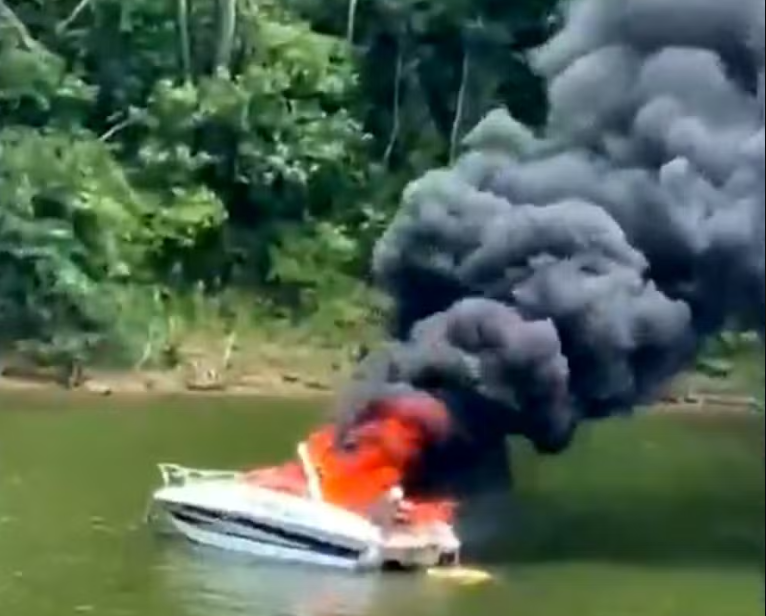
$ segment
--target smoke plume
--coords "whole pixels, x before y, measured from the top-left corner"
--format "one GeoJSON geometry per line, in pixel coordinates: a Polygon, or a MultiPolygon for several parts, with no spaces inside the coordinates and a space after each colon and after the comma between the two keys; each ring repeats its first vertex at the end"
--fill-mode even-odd
{"type": "Polygon", "coordinates": [[[399,212],[375,248],[373,270],[379,285],[392,297],[395,308],[394,342],[368,357],[359,367],[344,420],[351,426],[365,399],[421,389],[445,401],[453,414],[456,439],[481,446],[513,434],[524,435],[542,452],[558,452],[567,447],[580,421],[611,416],[652,400],[669,379],[690,363],[706,337],[730,325],[764,330],[764,0],[579,0],[568,5],[562,30],[532,55],[533,68],[547,81],[550,110],[546,129],[538,136],[501,110],[492,111],[465,139],[463,155],[450,167],[432,170],[406,187],[399,212]]]}

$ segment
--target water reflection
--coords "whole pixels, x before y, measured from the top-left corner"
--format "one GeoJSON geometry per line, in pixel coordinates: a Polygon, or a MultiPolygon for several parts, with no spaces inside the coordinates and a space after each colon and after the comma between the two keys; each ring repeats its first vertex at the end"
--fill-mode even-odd
{"type": "Polygon", "coordinates": [[[446,613],[453,589],[443,584],[434,583],[424,576],[360,574],[312,567],[278,564],[186,546],[168,545],[163,551],[160,572],[170,592],[182,605],[185,616],[349,616],[390,616],[398,611],[403,615],[414,613],[414,606],[428,606],[428,613],[446,613]]]}
{"type": "Polygon", "coordinates": [[[0,616],[70,616],[87,613],[97,616],[508,616],[752,616],[763,611],[764,505],[763,418],[729,415],[647,416],[589,426],[565,456],[543,458],[513,443],[515,488],[509,511],[494,502],[460,532],[465,540],[483,539],[489,521],[501,524],[501,532],[489,535],[492,551],[465,557],[476,566],[492,563],[494,583],[467,587],[420,576],[366,577],[241,560],[220,552],[191,549],[184,541],[162,541],[137,524],[156,475],[157,460],[230,468],[262,464],[282,458],[316,417],[313,407],[263,406],[254,413],[252,401],[212,402],[208,399],[132,403],[128,413],[115,398],[105,412],[103,399],[94,398],[97,408],[56,398],[33,413],[28,406],[14,406],[0,396],[0,616]]]}

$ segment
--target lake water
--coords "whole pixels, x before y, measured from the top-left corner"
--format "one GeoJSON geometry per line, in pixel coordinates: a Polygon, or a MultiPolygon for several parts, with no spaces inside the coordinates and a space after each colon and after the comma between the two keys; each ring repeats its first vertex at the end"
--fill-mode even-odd
{"type": "Polygon", "coordinates": [[[515,506],[506,531],[494,543],[493,556],[483,563],[495,576],[490,584],[467,586],[414,575],[361,576],[250,562],[153,536],[141,523],[147,496],[157,482],[155,463],[162,461],[209,467],[245,467],[278,461],[292,455],[296,438],[315,423],[318,413],[308,404],[215,398],[119,400],[31,395],[0,397],[0,614],[8,616],[390,616],[752,616],[763,611],[764,549],[764,426],[761,417],[656,415],[604,423],[582,432],[574,447],[563,456],[542,459],[519,447],[514,450],[515,506]]]}

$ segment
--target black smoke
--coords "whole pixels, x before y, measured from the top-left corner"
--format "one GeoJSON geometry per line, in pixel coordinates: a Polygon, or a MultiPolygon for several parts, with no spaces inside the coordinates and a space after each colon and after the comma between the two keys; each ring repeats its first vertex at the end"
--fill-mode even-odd
{"type": "Polygon", "coordinates": [[[406,187],[399,212],[375,248],[373,272],[380,286],[392,297],[395,308],[394,341],[361,363],[344,419],[351,424],[364,399],[407,390],[426,390],[446,401],[455,417],[456,440],[478,449],[512,434],[524,435],[542,452],[558,452],[567,447],[579,422],[631,411],[637,404],[651,401],[669,380],[690,363],[706,338],[726,326],[764,329],[764,0],[581,0],[568,4],[561,31],[531,55],[534,68],[547,80],[550,109],[546,130],[537,136],[501,110],[493,111],[466,137],[464,153],[451,167],[430,171],[406,187]]]}

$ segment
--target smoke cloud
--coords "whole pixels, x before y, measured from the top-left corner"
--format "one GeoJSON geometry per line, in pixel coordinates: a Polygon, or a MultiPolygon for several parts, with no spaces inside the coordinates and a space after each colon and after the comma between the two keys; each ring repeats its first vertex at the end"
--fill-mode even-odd
{"type": "Polygon", "coordinates": [[[451,167],[430,171],[406,187],[399,212],[375,248],[373,270],[378,283],[393,299],[395,311],[394,342],[361,362],[343,420],[352,424],[363,399],[421,389],[445,400],[454,416],[456,434],[479,446],[513,434],[525,435],[542,452],[559,452],[569,444],[579,422],[626,412],[648,400],[693,359],[704,338],[731,324],[764,332],[764,0],[578,0],[567,6],[563,29],[531,56],[533,67],[547,80],[550,110],[547,128],[538,136],[501,110],[492,111],[464,140],[465,152],[451,167]]]}

